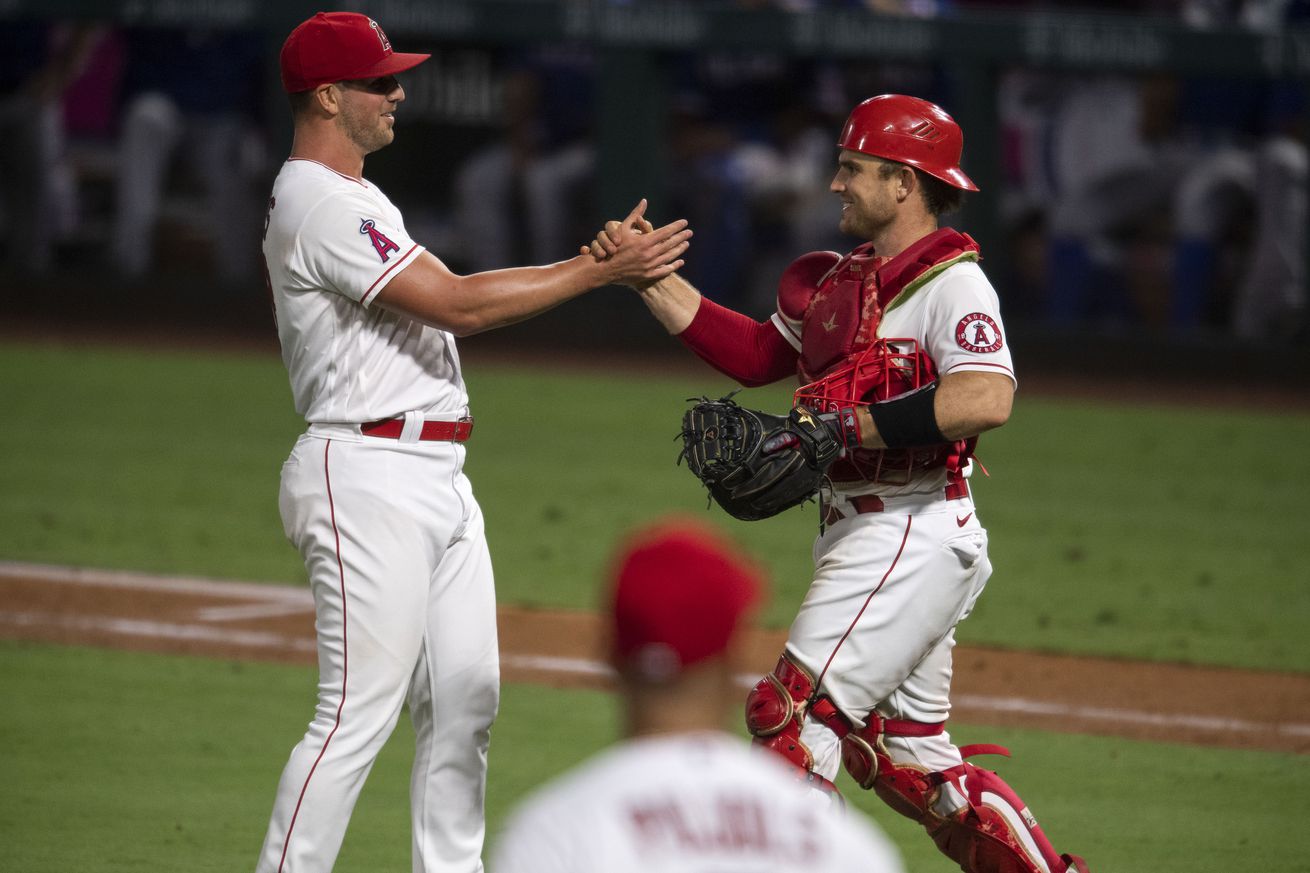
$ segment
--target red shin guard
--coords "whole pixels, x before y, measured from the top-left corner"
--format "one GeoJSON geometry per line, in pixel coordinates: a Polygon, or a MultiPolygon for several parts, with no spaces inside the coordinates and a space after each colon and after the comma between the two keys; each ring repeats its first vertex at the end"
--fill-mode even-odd
{"type": "Polygon", "coordinates": [[[775,753],[795,767],[799,779],[828,794],[840,797],[840,793],[832,781],[813,771],[813,755],[800,739],[803,720],[813,689],[813,680],[806,671],[783,655],[775,667],[775,671],[761,679],[748,695],[746,706],[746,723],[754,744],[775,753]]]}

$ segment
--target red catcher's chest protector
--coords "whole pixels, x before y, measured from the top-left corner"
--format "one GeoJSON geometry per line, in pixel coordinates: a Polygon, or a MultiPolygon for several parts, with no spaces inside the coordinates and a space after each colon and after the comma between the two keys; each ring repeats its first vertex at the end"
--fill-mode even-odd
{"type": "MultiPolygon", "coordinates": [[[[978,259],[978,245],[967,234],[943,227],[891,259],[877,257],[870,242],[845,255],[821,280],[803,315],[802,326],[802,352],[797,364],[802,385],[794,399],[820,411],[834,411],[844,405],[885,401],[932,382],[937,377],[936,366],[913,338],[878,338],[878,328],[884,311],[903,294],[910,294],[955,262],[978,259]]],[[[906,484],[917,471],[945,465],[957,473],[970,454],[974,439],[929,447],[888,450],[855,449],[831,468],[829,475],[834,482],[875,482],[897,485],[906,484]]]]}

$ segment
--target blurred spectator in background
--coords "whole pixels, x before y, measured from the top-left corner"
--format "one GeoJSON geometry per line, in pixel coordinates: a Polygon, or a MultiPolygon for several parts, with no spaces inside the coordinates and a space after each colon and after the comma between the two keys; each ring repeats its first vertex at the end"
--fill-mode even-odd
{"type": "MultiPolygon", "coordinates": [[[[1304,83],[1293,81],[1262,81],[1245,85],[1245,93],[1206,101],[1211,111],[1251,117],[1243,135],[1219,148],[1187,176],[1178,196],[1172,322],[1181,328],[1216,322],[1227,325],[1238,338],[1257,341],[1284,341],[1307,336],[1307,187],[1310,177],[1307,143],[1310,138],[1310,109],[1304,83]]],[[[1310,23],[1310,1],[1295,0],[1186,0],[1180,11],[1185,22],[1200,28],[1243,28],[1274,34],[1284,26],[1310,23]]]]}
{"type": "MultiPolygon", "coordinates": [[[[836,170],[833,148],[851,103],[869,94],[888,92],[919,93],[946,100],[948,89],[941,67],[932,64],[798,59],[765,52],[714,52],[681,54],[670,61],[673,92],[668,138],[672,213],[686,216],[696,230],[697,243],[682,273],[720,303],[756,317],[766,316],[776,305],[777,281],[791,258],[783,253],[848,248],[848,241],[837,229],[841,204],[826,188],[836,170]]],[[[893,4],[899,14],[929,14],[925,4],[893,4]]],[[[845,5],[846,0],[823,0],[829,5],[845,5]]]]}
{"type": "MultiPolygon", "coordinates": [[[[1012,315],[1075,324],[1225,332],[1256,341],[1307,335],[1307,99],[1305,83],[1156,73],[1137,76],[1012,69],[1002,72],[999,96],[1003,141],[1002,231],[1007,239],[1005,297],[1012,315]]],[[[0,225],[6,232],[6,268],[32,274],[47,270],[58,244],[66,255],[82,244],[106,253],[122,275],[135,279],[170,258],[235,283],[256,278],[258,221],[265,182],[261,37],[256,32],[127,26],[102,37],[87,26],[18,20],[0,29],[0,225]]],[[[837,201],[824,190],[833,170],[829,151],[847,105],[871,93],[916,93],[940,103],[959,102],[943,65],[864,58],[813,58],[734,50],[664,55],[672,96],[665,153],[671,203],[657,208],[690,217],[698,237],[685,272],[696,285],[716,289],[721,302],[757,316],[772,309],[781,252],[846,248],[834,231],[837,201]]],[[[503,88],[503,128],[491,144],[471,149],[468,127],[487,126],[431,110],[432,135],[448,145],[442,161],[461,161],[437,210],[453,258],[472,271],[557,259],[591,233],[595,176],[595,59],[585,46],[542,46],[510,50],[503,88]]],[[[1000,6],[1013,16],[1031,10],[1170,15],[1194,28],[1265,33],[1310,24],[1310,0],[1107,0],[1098,4],[1041,0],[723,0],[745,11],[842,9],[879,15],[935,17],[1000,6]]]]}
{"type": "Polygon", "coordinates": [[[1174,133],[1176,81],[1170,76],[1157,76],[1140,79],[1109,75],[1064,78],[1049,130],[1047,171],[1051,196],[1047,217],[1050,238],[1047,285],[1048,314],[1059,323],[1091,321],[1121,325],[1142,320],[1158,322],[1167,306],[1168,287],[1162,270],[1140,262],[1153,256],[1158,263],[1167,257],[1170,199],[1192,157],[1174,133]],[[1129,264],[1139,267],[1130,277],[1129,264]]]}
{"type": "Polygon", "coordinates": [[[0,29],[0,168],[0,223],[6,239],[4,266],[20,274],[35,275],[48,270],[56,241],[71,230],[69,223],[73,209],[68,203],[73,195],[65,173],[60,174],[64,137],[61,100],[68,86],[77,78],[99,35],[97,27],[51,22],[7,22],[0,29]]]}
{"type": "Polygon", "coordinates": [[[1237,26],[1260,31],[1274,31],[1283,24],[1305,18],[1310,8],[1308,0],[1179,0],[1179,13],[1186,24],[1203,28],[1237,26]]]}
{"type": "Polygon", "coordinates": [[[552,262],[572,251],[576,242],[590,232],[590,182],[594,175],[595,153],[592,131],[594,65],[588,53],[579,50],[542,48],[531,53],[512,67],[504,82],[504,135],[487,147],[474,153],[456,170],[454,218],[469,271],[479,272],[526,262],[552,262]]]}
{"type": "Polygon", "coordinates": [[[831,152],[842,122],[844,92],[839,81],[806,83],[806,93],[785,82],[774,91],[775,106],[770,110],[760,137],[739,144],[735,161],[743,178],[751,227],[749,256],[745,272],[746,308],[756,314],[770,313],[776,304],[777,283],[795,251],[825,250],[842,247],[842,236],[837,229],[842,204],[827,191],[827,184],[836,169],[831,152]]]}
{"type": "Polygon", "coordinates": [[[777,171],[781,161],[778,145],[771,137],[770,122],[782,105],[778,95],[784,91],[795,94],[805,76],[784,58],[766,53],[709,52],[679,55],[672,62],[673,94],[669,133],[669,148],[671,212],[686,216],[696,233],[697,247],[683,270],[690,280],[715,289],[720,302],[745,310],[749,308],[748,287],[757,235],[752,213],[752,195],[760,173],[777,171]]]}
{"type": "MultiPolygon", "coordinates": [[[[1005,205],[1022,297],[1031,305],[1038,296],[1045,315],[1061,323],[1142,324],[1185,331],[1207,326],[1247,339],[1286,339],[1304,329],[1306,237],[1306,101],[1302,84],[1249,79],[1170,75],[1078,77],[1012,73],[1004,77],[1000,104],[1006,133],[1007,176],[1016,187],[1005,205]],[[1050,243],[1038,258],[1029,241],[1043,229],[1050,243]]],[[[1202,27],[1277,26],[1303,17],[1306,3],[1292,2],[1186,3],[1178,10],[1183,19],[1202,27]]]]}
{"type": "Polygon", "coordinates": [[[890,88],[939,95],[941,83],[937,69],[926,64],[899,65],[800,60],[769,53],[705,52],[676,57],[673,62],[674,93],[669,128],[671,213],[685,215],[696,230],[697,243],[682,273],[698,287],[710,287],[715,301],[754,316],[766,316],[776,305],[777,280],[790,259],[785,252],[848,248],[848,244],[836,229],[841,205],[826,189],[837,168],[832,153],[851,100],[890,88]]]}
{"type": "Polygon", "coordinates": [[[259,218],[262,202],[259,185],[266,162],[257,122],[263,103],[263,44],[258,32],[168,28],[134,28],[125,32],[127,58],[123,86],[116,205],[111,247],[112,260],[122,275],[134,280],[157,265],[160,227],[169,193],[176,193],[179,181],[172,175],[175,155],[183,156],[183,167],[201,190],[200,208],[182,216],[208,243],[212,273],[228,283],[248,281],[257,276],[259,218]]]}
{"type": "Polygon", "coordinates": [[[1307,160],[1306,143],[1306,100],[1300,83],[1261,83],[1247,104],[1260,112],[1257,134],[1221,146],[1198,163],[1183,179],[1175,203],[1175,239],[1171,323],[1183,329],[1205,324],[1225,326],[1242,339],[1289,339],[1299,330],[1305,309],[1306,211],[1307,160]]]}
{"type": "Polygon", "coordinates": [[[1255,243],[1232,309],[1233,330],[1239,338],[1277,341],[1310,339],[1310,323],[1307,319],[1307,186],[1310,182],[1307,162],[1307,108],[1304,84],[1290,82],[1285,86],[1291,93],[1275,100],[1274,126],[1255,153],[1255,243]]]}

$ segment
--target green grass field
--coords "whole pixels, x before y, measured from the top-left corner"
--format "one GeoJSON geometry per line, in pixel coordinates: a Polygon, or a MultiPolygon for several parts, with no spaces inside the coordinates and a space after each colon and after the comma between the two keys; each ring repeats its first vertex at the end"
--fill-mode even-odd
{"type": "MultiPolygon", "coordinates": [[[[1310,670],[1310,652],[1301,630],[1310,624],[1301,552],[1305,521],[1290,510],[1310,475],[1310,454],[1283,448],[1310,444],[1310,414],[1123,406],[1021,395],[1010,425],[984,437],[978,452],[991,477],[975,476],[975,493],[991,539],[995,575],[975,614],[961,629],[962,642],[1271,669],[1310,670]]],[[[302,426],[293,413],[281,363],[273,356],[79,348],[11,343],[0,349],[0,391],[11,417],[0,431],[0,557],[289,583],[304,581],[299,558],[283,539],[276,506],[278,469],[302,426]]],[[[587,608],[618,534],[665,511],[687,512],[718,525],[772,569],[775,593],[764,622],[785,627],[809,582],[809,546],[818,527],[813,503],[764,522],[741,524],[706,506],[705,492],[676,460],[676,435],[686,397],[728,391],[724,377],[608,375],[484,365],[468,374],[478,429],[470,448],[469,471],[487,518],[501,602],[587,608]]],[[[777,410],[787,403],[787,390],[777,386],[742,393],[742,401],[777,410]]]]}
{"type": "MultiPolygon", "coordinates": [[[[997,571],[975,614],[961,629],[962,642],[1271,669],[1310,671],[1310,647],[1303,642],[1310,611],[1299,566],[1304,524],[1291,509],[1310,472],[1310,457],[1287,448],[1310,444],[1310,415],[1146,407],[1021,396],[1012,423],[985,438],[979,452],[992,477],[974,480],[997,571]]],[[[304,581],[298,558],[282,538],[276,507],[278,468],[301,426],[293,414],[281,364],[274,356],[111,349],[8,341],[0,350],[0,389],[9,419],[0,428],[0,558],[288,583],[304,581]]],[[[0,643],[0,870],[27,873],[249,869],[253,864],[282,764],[311,714],[315,676],[303,668],[0,643]]],[[[748,526],[710,509],[696,481],[674,465],[677,426],[686,397],[727,391],[722,377],[605,375],[479,364],[469,373],[479,430],[470,446],[470,475],[487,516],[501,602],[588,608],[617,536],[632,524],[675,510],[717,523],[772,568],[775,594],[766,622],[784,626],[806,588],[814,506],[748,526]]],[[[1082,852],[1103,871],[1310,870],[1310,842],[1298,822],[1310,804],[1310,758],[951,724],[957,740],[1008,743],[1013,761],[982,760],[1014,779],[1061,849],[1082,852]]],[[[494,735],[489,807],[492,828],[521,793],[613,738],[613,700],[602,694],[511,685],[494,735]]],[[[407,728],[402,725],[366,787],[338,869],[372,871],[408,868],[407,728]]],[[[950,870],[916,829],[852,790],[898,842],[913,870],[950,870]]],[[[773,387],[744,393],[743,403],[781,409],[788,392],[773,387]]]]}
{"type": "MultiPolygon", "coordinates": [[[[312,707],[314,674],[305,668],[0,642],[0,689],[9,704],[0,718],[0,771],[6,778],[0,797],[0,869],[17,873],[137,873],[146,869],[211,873],[251,869],[263,836],[278,774],[312,707]]],[[[961,742],[983,739],[1007,744],[1018,752],[1013,760],[979,759],[1019,785],[1059,848],[1085,853],[1098,871],[1310,871],[1310,839],[1296,822],[1310,805],[1310,760],[1303,756],[1210,749],[952,724],[952,735],[961,742]]],[[[615,736],[615,700],[605,693],[510,684],[504,690],[501,714],[493,735],[488,810],[491,838],[514,800],[533,786],[572,765],[615,736]]],[[[409,864],[408,773],[413,735],[404,717],[363,792],[338,865],[340,871],[406,870],[409,864]]],[[[889,813],[872,795],[845,783],[848,798],[875,818],[901,847],[910,871],[952,870],[915,826],[889,813]]]]}

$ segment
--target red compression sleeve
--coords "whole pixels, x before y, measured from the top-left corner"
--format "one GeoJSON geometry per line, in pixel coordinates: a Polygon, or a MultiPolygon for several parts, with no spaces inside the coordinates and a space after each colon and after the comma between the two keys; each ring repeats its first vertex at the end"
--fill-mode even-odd
{"type": "Polygon", "coordinates": [[[754,387],[771,383],[795,373],[797,353],[771,321],[759,322],[703,297],[692,323],[678,337],[687,347],[716,369],[747,387],[754,387]]]}

